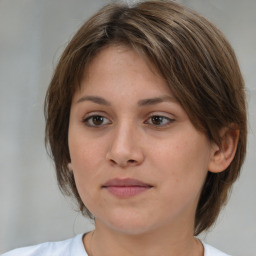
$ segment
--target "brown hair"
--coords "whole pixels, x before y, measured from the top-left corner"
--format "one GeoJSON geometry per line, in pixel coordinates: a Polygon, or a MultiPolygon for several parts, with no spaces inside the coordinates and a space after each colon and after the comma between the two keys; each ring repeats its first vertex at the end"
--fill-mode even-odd
{"type": "Polygon", "coordinates": [[[73,94],[79,86],[81,78],[86,66],[103,47],[112,44],[124,44],[131,47],[152,63],[167,82],[172,92],[187,113],[191,121],[196,128],[206,133],[210,140],[219,144],[221,140],[219,130],[234,123],[240,132],[236,154],[230,166],[224,171],[220,173],[214,173],[208,172],[198,205],[195,218],[195,235],[210,227],[215,221],[222,207],[226,202],[231,186],[238,177],[245,156],[247,131],[246,124],[246,105],[243,79],[234,53],[230,45],[219,30],[207,20],[189,9],[171,1],[145,1],[129,7],[123,4],[110,4],[101,9],[82,26],[69,43],[60,59],[47,92],[45,103],[46,129],[46,144],[50,146],[50,150],[55,163],[58,182],[59,186],[63,192],[76,198],[83,213],[92,216],[81,200],[77,190],[72,172],[68,170],[67,165],[70,161],[68,142],[68,131],[70,108],[73,94]]]}

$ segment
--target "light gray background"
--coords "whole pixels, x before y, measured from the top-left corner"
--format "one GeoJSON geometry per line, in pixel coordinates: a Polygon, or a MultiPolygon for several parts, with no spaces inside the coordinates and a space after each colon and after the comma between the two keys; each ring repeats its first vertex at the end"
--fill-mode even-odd
{"type": "MultiPolygon", "coordinates": [[[[45,152],[43,139],[44,133],[43,100],[52,72],[60,54],[71,37],[83,22],[100,7],[109,2],[102,0],[0,0],[0,253],[13,248],[47,241],[60,240],[91,229],[91,223],[74,211],[74,204],[60,194],[56,184],[53,166],[45,152]]],[[[212,21],[226,34],[237,54],[247,87],[249,110],[249,129],[247,158],[242,173],[241,177],[234,187],[230,202],[223,212],[215,228],[207,235],[201,235],[209,243],[235,256],[256,256],[256,174],[255,170],[256,162],[256,61],[256,0],[180,0],[179,2],[189,6],[207,17],[212,21]]]]}

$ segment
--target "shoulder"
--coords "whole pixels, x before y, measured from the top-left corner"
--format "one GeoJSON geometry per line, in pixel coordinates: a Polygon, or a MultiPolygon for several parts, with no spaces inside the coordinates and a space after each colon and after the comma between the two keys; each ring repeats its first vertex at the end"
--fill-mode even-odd
{"type": "Polygon", "coordinates": [[[219,250],[203,242],[202,241],[204,248],[204,256],[231,256],[227,254],[223,252],[222,252],[219,250]]]}
{"type": "Polygon", "coordinates": [[[80,256],[87,256],[87,254],[84,248],[82,241],[82,236],[84,235],[80,234],[82,235],[78,235],[73,238],[62,241],[56,242],[49,242],[36,245],[17,249],[15,249],[9,252],[3,254],[0,256],[50,256],[54,255],[55,256],[69,256],[73,255],[80,256]]]}

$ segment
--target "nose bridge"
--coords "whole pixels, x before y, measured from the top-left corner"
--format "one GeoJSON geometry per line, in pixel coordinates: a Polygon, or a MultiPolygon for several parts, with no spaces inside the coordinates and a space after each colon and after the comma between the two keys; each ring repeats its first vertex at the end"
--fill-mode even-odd
{"type": "Polygon", "coordinates": [[[139,163],[143,160],[143,155],[138,138],[139,138],[139,128],[133,120],[128,118],[120,121],[116,126],[113,131],[113,136],[111,146],[108,153],[108,157],[111,161],[116,163],[120,165],[126,165],[130,163],[139,163]]]}
{"type": "Polygon", "coordinates": [[[117,124],[113,136],[112,150],[116,151],[120,153],[128,153],[133,150],[131,149],[136,147],[133,145],[134,141],[134,137],[136,133],[136,128],[131,119],[126,119],[121,121],[117,124]]]}

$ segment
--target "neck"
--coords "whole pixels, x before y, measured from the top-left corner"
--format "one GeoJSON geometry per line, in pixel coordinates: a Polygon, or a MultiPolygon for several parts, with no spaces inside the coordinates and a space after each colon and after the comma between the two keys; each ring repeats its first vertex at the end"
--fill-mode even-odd
{"type": "Polygon", "coordinates": [[[167,229],[156,230],[139,234],[125,234],[102,226],[101,223],[96,222],[96,227],[94,231],[85,236],[84,243],[89,255],[90,256],[121,256],[145,256],[143,255],[152,256],[160,255],[163,256],[188,256],[186,255],[195,256],[204,256],[203,247],[199,240],[193,237],[193,231],[189,232],[180,231],[171,232],[167,229]]]}

